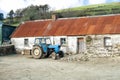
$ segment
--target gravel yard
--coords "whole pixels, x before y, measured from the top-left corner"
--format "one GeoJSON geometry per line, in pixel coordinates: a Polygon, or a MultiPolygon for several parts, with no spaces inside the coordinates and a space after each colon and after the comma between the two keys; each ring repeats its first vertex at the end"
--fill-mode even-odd
{"type": "Polygon", "coordinates": [[[33,58],[29,56],[25,56],[18,54],[13,54],[15,55],[1,56],[0,59],[0,80],[120,80],[120,57],[102,58],[95,58],[85,62],[86,61],[73,62],[69,62],[61,60],[52,60],[51,58],[43,59],[33,59],[33,58]]]}

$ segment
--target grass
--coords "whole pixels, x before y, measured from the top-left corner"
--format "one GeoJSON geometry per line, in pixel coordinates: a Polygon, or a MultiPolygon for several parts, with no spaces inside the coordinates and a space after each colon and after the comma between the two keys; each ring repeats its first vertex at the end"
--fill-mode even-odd
{"type": "Polygon", "coordinates": [[[9,25],[18,27],[20,24],[19,22],[15,22],[11,23],[10,24],[9,19],[4,19],[3,22],[5,25],[9,25]]]}
{"type": "Polygon", "coordinates": [[[120,2],[115,2],[117,3],[102,4],[91,5],[78,7],[71,8],[59,10],[58,10],[55,12],[60,14],[60,16],[65,17],[76,17],[89,16],[102,15],[115,14],[119,14],[120,12],[120,2]]]}
{"type": "Polygon", "coordinates": [[[11,26],[16,26],[17,27],[21,24],[19,23],[13,23],[15,24],[11,24],[11,26]]]}
{"type": "Polygon", "coordinates": [[[55,11],[57,12],[68,11],[68,10],[72,11],[83,10],[90,8],[103,9],[107,9],[116,8],[120,9],[120,3],[119,2],[115,2],[115,3],[101,4],[97,4],[93,5],[83,6],[71,8],[59,10],[55,11]]]}

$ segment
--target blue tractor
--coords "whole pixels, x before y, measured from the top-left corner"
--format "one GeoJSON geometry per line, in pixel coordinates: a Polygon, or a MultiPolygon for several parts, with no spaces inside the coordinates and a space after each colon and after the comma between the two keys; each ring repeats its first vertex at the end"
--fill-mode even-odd
{"type": "Polygon", "coordinates": [[[33,46],[32,52],[32,56],[37,59],[40,59],[44,57],[49,57],[50,55],[53,59],[57,59],[64,56],[63,52],[61,51],[60,50],[60,45],[52,45],[51,42],[50,38],[36,38],[33,46]]]}

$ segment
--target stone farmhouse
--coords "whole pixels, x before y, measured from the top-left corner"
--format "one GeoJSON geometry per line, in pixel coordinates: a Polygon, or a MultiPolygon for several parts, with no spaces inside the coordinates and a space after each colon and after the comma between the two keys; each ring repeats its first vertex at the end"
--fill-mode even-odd
{"type": "Polygon", "coordinates": [[[66,18],[58,18],[54,15],[53,14],[52,19],[39,20],[31,21],[27,21],[21,24],[14,32],[11,36],[11,40],[17,50],[32,49],[32,47],[34,43],[35,38],[44,37],[49,37],[51,40],[52,44],[60,44],[61,46],[61,50],[62,50],[66,53],[72,53],[72,54],[88,52],[91,53],[108,53],[110,52],[119,53],[120,49],[120,14],[113,14],[115,15],[111,15],[93,16],[82,17],[66,18]]]}

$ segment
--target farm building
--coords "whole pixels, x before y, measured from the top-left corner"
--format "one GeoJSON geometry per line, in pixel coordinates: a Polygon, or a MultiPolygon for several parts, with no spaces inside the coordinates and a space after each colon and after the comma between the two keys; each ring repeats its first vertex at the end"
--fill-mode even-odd
{"type": "Polygon", "coordinates": [[[116,53],[119,52],[120,48],[120,14],[116,14],[117,15],[94,16],[90,17],[67,18],[59,18],[57,19],[54,15],[53,18],[54,19],[44,20],[28,21],[21,24],[15,31],[11,36],[11,40],[14,45],[15,45],[16,49],[21,50],[28,49],[32,49],[32,47],[34,43],[35,38],[40,37],[50,37],[52,42],[52,44],[59,44],[61,45],[61,49],[66,53],[70,53],[74,54],[84,52],[92,52],[92,51],[100,53],[98,52],[109,52],[114,50],[116,53]]]}
{"type": "Polygon", "coordinates": [[[0,45],[4,43],[6,43],[10,41],[10,36],[15,29],[15,27],[14,26],[6,25],[4,25],[1,21],[0,26],[0,45]]]}

